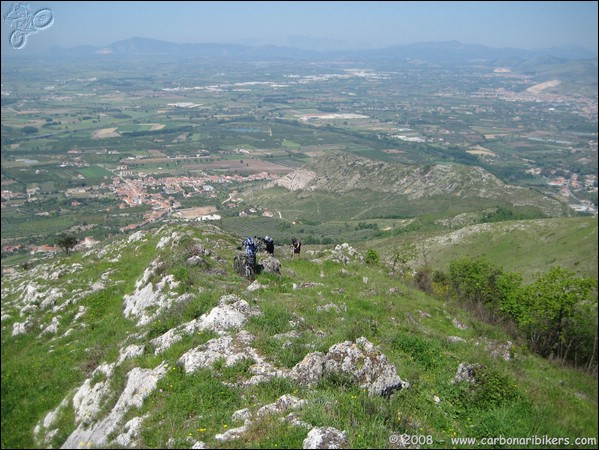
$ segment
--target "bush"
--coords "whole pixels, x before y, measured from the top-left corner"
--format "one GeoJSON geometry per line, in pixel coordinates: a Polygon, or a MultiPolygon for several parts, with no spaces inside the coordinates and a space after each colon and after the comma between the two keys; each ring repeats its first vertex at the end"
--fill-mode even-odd
{"type": "MultiPolygon", "coordinates": [[[[576,366],[584,366],[586,370],[592,373],[597,371],[597,279],[576,278],[575,274],[559,267],[552,267],[548,273],[537,274],[535,283],[522,287],[522,277],[517,274],[504,272],[482,259],[466,259],[451,261],[447,282],[451,293],[454,297],[481,312],[489,314],[492,321],[509,318],[517,324],[519,330],[525,334],[532,349],[543,356],[571,362],[576,366]]],[[[415,276],[419,287],[424,290],[427,280],[426,273],[419,271],[415,276]]]]}
{"type": "Polygon", "coordinates": [[[376,251],[372,249],[368,249],[366,255],[365,260],[367,264],[379,265],[378,264],[379,260],[379,256],[377,252],[376,251]]]}
{"type": "Polygon", "coordinates": [[[480,365],[476,369],[473,384],[465,381],[456,384],[453,401],[466,409],[470,409],[487,410],[511,403],[521,398],[522,396],[517,387],[514,379],[508,375],[488,366],[480,365]]]}
{"type": "Polygon", "coordinates": [[[432,269],[428,266],[423,266],[416,271],[414,278],[414,280],[418,288],[424,292],[429,293],[429,294],[433,292],[433,276],[432,269]]]}
{"type": "Polygon", "coordinates": [[[502,304],[520,285],[521,277],[515,274],[505,273],[501,270],[482,258],[475,259],[466,258],[459,260],[455,260],[450,263],[449,274],[449,281],[450,287],[453,293],[459,300],[476,304],[483,304],[492,310],[498,312],[502,304]]]}
{"type": "Polygon", "coordinates": [[[575,274],[558,267],[553,267],[547,274],[538,274],[535,282],[520,289],[511,302],[519,307],[507,310],[516,321],[521,330],[525,332],[535,351],[545,356],[557,357],[562,360],[571,360],[576,365],[581,362],[591,371],[597,364],[597,350],[596,343],[597,321],[597,280],[593,279],[577,278],[575,274]]]}

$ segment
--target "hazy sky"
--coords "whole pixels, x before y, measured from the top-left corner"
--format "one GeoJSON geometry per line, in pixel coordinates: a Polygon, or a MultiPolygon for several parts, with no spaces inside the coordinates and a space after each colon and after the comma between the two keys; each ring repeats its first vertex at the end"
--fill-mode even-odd
{"type": "Polygon", "coordinates": [[[567,2],[563,1],[531,2],[522,1],[506,2],[412,2],[342,1],[338,2],[284,1],[260,2],[251,1],[181,2],[6,2],[2,1],[2,52],[36,52],[52,46],[69,47],[80,45],[106,46],[116,41],[138,36],[180,43],[233,43],[289,45],[299,39],[290,40],[288,36],[301,36],[332,41],[321,45],[324,50],[332,46],[357,48],[380,47],[426,41],[458,41],[495,47],[539,48],[575,45],[597,52],[598,18],[597,2],[567,2]],[[48,7],[53,13],[54,23],[48,28],[29,35],[25,46],[17,51],[8,44],[12,27],[3,20],[14,3],[29,5],[32,12],[48,7]]]}

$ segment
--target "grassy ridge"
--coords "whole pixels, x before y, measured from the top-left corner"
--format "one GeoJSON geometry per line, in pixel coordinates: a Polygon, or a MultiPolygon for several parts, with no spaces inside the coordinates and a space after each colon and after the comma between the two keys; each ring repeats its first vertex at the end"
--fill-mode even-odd
{"type": "Polygon", "coordinates": [[[415,219],[371,219],[318,221],[305,218],[293,224],[285,219],[260,217],[224,217],[222,224],[224,228],[242,236],[267,235],[272,236],[278,246],[289,246],[292,235],[298,237],[305,242],[328,243],[329,249],[336,244],[348,242],[365,252],[369,248],[375,249],[385,261],[390,263],[398,252],[405,254],[411,267],[418,268],[428,262],[434,270],[446,271],[452,259],[464,257],[484,257],[505,270],[521,273],[526,280],[531,280],[535,273],[547,271],[551,266],[560,266],[585,277],[598,277],[598,231],[596,218],[584,217],[538,219],[485,223],[476,223],[481,220],[482,214],[475,214],[469,220],[474,225],[462,226],[449,224],[443,225],[444,217],[432,216],[415,219]]]}
{"type": "Polygon", "coordinates": [[[357,245],[361,247],[371,247],[380,251],[382,258],[391,259],[394,252],[412,248],[409,264],[415,268],[424,264],[426,259],[433,269],[446,271],[451,260],[464,257],[483,257],[506,270],[521,273],[526,280],[530,280],[536,272],[545,272],[552,266],[560,266],[585,277],[597,278],[598,238],[597,219],[590,217],[577,217],[514,221],[472,225],[451,233],[413,233],[395,236],[357,245]]]}
{"type": "MultiPolygon", "coordinates": [[[[75,390],[101,362],[114,362],[124,342],[147,346],[143,355],[124,362],[110,379],[112,394],[103,407],[106,415],[124,387],[126,373],[134,367],[154,368],[165,360],[170,369],[140,409],[131,408],[124,420],[147,414],[137,446],[149,448],[189,447],[195,439],[213,448],[300,448],[308,430],[281,422],[277,416],[265,417],[254,423],[238,440],[222,443],[214,436],[243,423],[231,420],[232,412],[247,407],[252,412],[288,393],[309,401],[296,415],[313,426],[331,426],[347,431],[350,448],[388,448],[392,433],[431,436],[433,443],[422,448],[461,447],[451,443],[451,437],[525,436],[597,437],[597,379],[537,357],[504,330],[480,322],[455,305],[428,296],[389,274],[387,267],[366,264],[355,258],[347,265],[328,260],[328,250],[305,251],[298,260],[279,253],[282,275],[260,274],[257,280],[266,287],[249,294],[246,281],[234,274],[230,266],[239,238],[206,226],[167,227],[136,242],[117,241],[98,259],[99,251],[52,260],[53,267],[22,275],[42,286],[52,286],[67,290],[63,301],[79,289],[86,289],[108,272],[106,287],[63,309],[58,335],[40,339],[37,327],[25,335],[10,336],[14,323],[24,320],[17,311],[18,296],[10,288],[21,281],[2,277],[2,312],[12,316],[2,322],[2,448],[41,447],[33,438],[32,428],[65,397],[70,399],[75,390]],[[412,385],[388,398],[374,398],[344,377],[326,377],[313,389],[305,389],[288,379],[277,378],[244,389],[232,383],[249,378],[249,360],[229,367],[220,364],[187,375],[176,363],[183,353],[217,336],[209,331],[188,336],[157,357],[149,341],[176,326],[211,311],[223,294],[237,294],[262,313],[249,319],[244,328],[255,337],[252,346],[276,367],[290,369],[310,351],[327,351],[331,345],[363,336],[379,346],[402,378],[412,385]],[[180,284],[176,292],[193,294],[189,302],[170,308],[143,328],[122,316],[123,296],[131,293],[146,268],[157,258],[164,262],[163,274],[173,274],[180,284]],[[484,365],[483,382],[477,386],[451,382],[461,362],[484,365]],[[184,263],[191,243],[200,240],[215,253],[207,259],[210,271],[184,263]],[[511,361],[491,356],[486,343],[504,344],[514,340],[511,361]],[[80,306],[85,306],[84,324],[67,337],[62,337],[80,306]],[[176,230],[185,237],[159,250],[156,243],[176,230]],[[459,336],[467,342],[448,343],[447,336],[459,336]],[[62,267],[61,275],[54,279],[47,276],[62,267]],[[286,342],[274,336],[292,332],[286,342]],[[77,263],[82,266],[75,271],[64,270],[77,263]],[[455,327],[455,320],[467,325],[465,329],[455,327]],[[301,283],[311,283],[308,287],[293,289],[301,283]]],[[[52,439],[52,447],[60,446],[76,426],[69,408],[60,417],[59,433],[52,439]]],[[[46,311],[29,313],[35,325],[50,322],[46,311]]]]}

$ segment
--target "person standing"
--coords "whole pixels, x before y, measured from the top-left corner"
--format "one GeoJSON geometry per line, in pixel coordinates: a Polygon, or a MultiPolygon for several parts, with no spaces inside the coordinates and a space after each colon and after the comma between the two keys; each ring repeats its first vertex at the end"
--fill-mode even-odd
{"type": "Polygon", "coordinates": [[[301,241],[298,239],[294,238],[292,238],[292,248],[293,256],[300,256],[301,248],[301,241]]]}
{"type": "Polygon", "coordinates": [[[254,241],[251,237],[249,237],[241,243],[243,248],[244,246],[247,259],[247,263],[250,267],[255,268],[256,262],[256,257],[257,247],[254,241]]]}
{"type": "Polygon", "coordinates": [[[274,256],[274,242],[272,238],[268,236],[267,235],[264,239],[265,247],[266,251],[269,255],[274,256]]]}

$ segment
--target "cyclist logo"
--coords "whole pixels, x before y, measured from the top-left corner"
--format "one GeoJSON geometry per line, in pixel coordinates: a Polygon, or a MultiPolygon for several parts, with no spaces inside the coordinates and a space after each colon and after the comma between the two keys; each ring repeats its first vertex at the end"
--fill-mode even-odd
{"type": "Polygon", "coordinates": [[[26,45],[28,36],[49,28],[54,22],[53,12],[48,8],[43,8],[33,14],[30,5],[23,3],[14,3],[11,8],[4,18],[4,22],[13,29],[9,37],[9,43],[15,49],[22,49],[26,45]]]}

